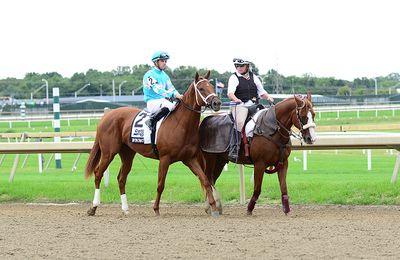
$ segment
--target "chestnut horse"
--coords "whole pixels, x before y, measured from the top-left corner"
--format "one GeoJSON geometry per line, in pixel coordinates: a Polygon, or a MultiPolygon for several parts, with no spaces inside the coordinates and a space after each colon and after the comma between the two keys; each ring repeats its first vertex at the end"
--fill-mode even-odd
{"type": "Polygon", "coordinates": [[[171,164],[181,160],[199,179],[212,208],[213,216],[218,216],[218,212],[213,195],[213,188],[203,171],[204,163],[196,159],[199,153],[199,141],[198,128],[200,120],[201,106],[211,107],[215,112],[220,109],[221,102],[214,92],[214,86],[209,82],[210,70],[203,78],[197,72],[193,83],[189,87],[176,107],[162,123],[157,136],[158,157],[153,151],[151,144],[140,144],[131,142],[131,130],[133,119],[142,110],[127,107],[115,109],[104,115],[98,126],[95,141],[87,162],[85,174],[87,179],[94,171],[95,179],[95,193],[92,207],[88,211],[88,215],[94,215],[100,202],[100,183],[104,172],[117,153],[121,157],[122,164],[117,178],[119,185],[123,213],[128,214],[128,206],[125,191],[126,180],[132,166],[132,162],[136,152],[148,158],[159,159],[157,196],[153,206],[156,215],[159,215],[159,205],[165,182],[168,169],[171,164]]]}
{"type": "MultiPolygon", "coordinates": [[[[291,152],[290,142],[290,136],[294,134],[290,130],[293,125],[301,131],[302,137],[307,144],[311,144],[315,142],[316,138],[315,133],[315,123],[313,122],[315,115],[311,99],[311,95],[307,93],[307,98],[303,99],[297,96],[290,98],[284,100],[275,105],[275,110],[277,126],[277,131],[268,139],[262,135],[254,135],[250,142],[250,158],[246,157],[243,150],[239,153],[238,164],[254,164],[254,189],[252,197],[247,208],[247,213],[251,215],[261,191],[264,172],[268,172],[268,167],[275,167],[278,173],[282,200],[283,211],[286,215],[290,211],[288,194],[286,182],[286,176],[288,168],[288,158],[291,152]]],[[[203,151],[203,155],[207,162],[205,172],[212,185],[214,185],[221,173],[224,166],[228,161],[228,152],[220,153],[212,153],[203,151]]],[[[200,127],[200,131],[204,130],[203,123],[200,127]]]]}

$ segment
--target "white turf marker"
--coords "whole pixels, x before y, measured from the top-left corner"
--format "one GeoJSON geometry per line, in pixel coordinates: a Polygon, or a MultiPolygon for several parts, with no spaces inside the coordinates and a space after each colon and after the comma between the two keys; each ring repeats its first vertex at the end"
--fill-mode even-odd
{"type": "Polygon", "coordinates": [[[368,149],[367,152],[367,167],[369,172],[372,168],[371,157],[372,157],[371,153],[371,149],[368,149]]]}
{"type": "MultiPolygon", "coordinates": [[[[59,94],[59,88],[53,88],[53,107],[54,119],[53,124],[55,133],[56,132],[60,132],[60,113],[59,94]]],[[[61,165],[61,155],[60,153],[56,153],[55,156],[56,168],[58,169],[62,168],[61,165]]],[[[54,142],[60,142],[60,137],[55,136],[54,138],[54,142]]]]}
{"type": "Polygon", "coordinates": [[[39,173],[43,173],[43,158],[42,154],[38,154],[38,169],[39,173]]]}
{"type": "Polygon", "coordinates": [[[303,150],[303,170],[306,171],[307,171],[307,151],[305,150],[303,150]]]}
{"type": "Polygon", "coordinates": [[[239,168],[240,185],[240,204],[245,204],[246,199],[245,192],[245,188],[244,171],[244,165],[240,164],[238,168],[239,168]]]}
{"type": "Polygon", "coordinates": [[[395,183],[397,180],[398,173],[400,164],[400,154],[398,151],[396,158],[395,166],[394,167],[393,174],[391,179],[391,183],[395,183]]]}

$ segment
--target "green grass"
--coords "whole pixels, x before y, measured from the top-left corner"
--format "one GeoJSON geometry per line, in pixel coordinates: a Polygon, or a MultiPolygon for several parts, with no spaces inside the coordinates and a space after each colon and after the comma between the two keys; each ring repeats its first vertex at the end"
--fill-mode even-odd
{"type": "MultiPolygon", "coordinates": [[[[302,159],[302,152],[294,151],[290,158],[290,163],[287,181],[291,203],[300,204],[385,204],[396,205],[400,204],[400,190],[398,184],[391,184],[390,180],[395,160],[395,155],[387,154],[385,150],[373,150],[373,171],[367,171],[367,163],[366,156],[360,151],[341,151],[336,155],[334,151],[315,151],[308,155],[308,171],[302,171],[302,162],[294,161],[294,157],[302,159]]],[[[71,173],[71,167],[76,155],[68,154],[63,154],[63,169],[55,169],[54,160],[44,174],[37,173],[37,155],[30,155],[26,167],[20,168],[25,155],[21,155],[20,164],[13,183],[8,182],[9,174],[15,155],[7,155],[0,169],[0,202],[90,202],[93,198],[94,189],[93,178],[87,182],[82,175],[87,155],[82,155],[77,172],[71,173]]],[[[162,203],[196,203],[203,202],[203,196],[198,179],[184,166],[179,162],[170,167],[162,199],[162,203]]],[[[149,203],[155,198],[157,186],[157,161],[152,160],[137,156],[127,182],[127,194],[129,203],[149,203]]],[[[237,167],[229,163],[229,171],[223,172],[215,187],[221,192],[224,203],[237,203],[239,198],[239,177],[237,167]]],[[[120,203],[119,191],[116,179],[119,166],[119,158],[115,158],[110,168],[110,185],[106,188],[102,186],[101,201],[107,203],[120,203]]],[[[263,187],[259,203],[280,204],[280,192],[276,174],[264,176],[263,187]]],[[[245,168],[246,194],[248,200],[252,192],[251,174],[253,169],[245,168]]]]}
{"type": "Polygon", "coordinates": [[[346,125],[353,124],[351,125],[373,124],[377,124],[384,123],[382,124],[393,123],[400,123],[400,112],[395,110],[395,116],[392,115],[392,110],[383,110],[378,112],[378,116],[376,116],[375,111],[362,111],[359,113],[359,117],[357,117],[357,112],[350,111],[348,112],[340,112],[339,119],[336,112],[322,112],[320,117],[317,111],[315,119],[317,125],[346,125]]]}
{"type": "MultiPolygon", "coordinates": [[[[306,204],[400,204],[400,190],[397,184],[391,184],[390,180],[396,156],[387,154],[385,150],[373,150],[373,171],[367,171],[367,160],[360,150],[354,151],[340,151],[337,156],[334,151],[314,151],[308,157],[308,171],[304,172],[302,168],[302,162],[294,161],[294,157],[302,159],[302,153],[297,151],[290,156],[289,171],[287,181],[291,203],[306,204]]],[[[72,173],[71,168],[76,155],[70,154],[63,154],[63,169],[55,169],[54,160],[43,174],[38,174],[37,163],[37,155],[30,155],[25,168],[21,169],[21,164],[26,155],[21,155],[19,167],[13,183],[8,182],[9,175],[15,155],[7,155],[3,163],[0,167],[0,202],[87,202],[93,199],[94,188],[93,179],[89,181],[84,180],[83,171],[88,155],[82,155],[76,172],[72,173]]],[[[127,195],[130,203],[148,203],[155,199],[156,192],[158,162],[137,156],[127,183],[127,195]]],[[[204,201],[199,182],[195,176],[184,166],[179,162],[170,167],[164,192],[162,202],[168,202],[195,203],[204,201]]],[[[360,118],[356,118],[356,113],[341,114],[341,118],[335,119],[336,115],[326,116],[316,120],[318,125],[366,124],[395,123],[400,122],[400,116],[391,117],[390,115],[375,117],[375,111],[371,114],[360,112],[360,118]]],[[[225,203],[237,203],[239,198],[239,179],[237,167],[230,163],[228,172],[223,172],[216,186],[221,193],[225,203]]],[[[259,199],[260,203],[267,203],[280,204],[280,192],[276,174],[265,176],[261,195],[259,199]]],[[[110,203],[118,203],[120,199],[116,177],[120,163],[117,156],[111,166],[110,186],[106,188],[102,186],[101,202],[110,203]]],[[[0,132],[52,132],[51,122],[31,122],[31,128],[24,122],[14,123],[11,130],[7,122],[0,122],[0,132]]],[[[89,127],[87,120],[70,120],[70,127],[67,121],[62,121],[61,131],[95,131],[98,120],[91,120],[89,127]]],[[[252,192],[251,169],[246,167],[246,198],[250,197],[252,192]]],[[[50,155],[44,155],[48,159],[50,155]]]]}

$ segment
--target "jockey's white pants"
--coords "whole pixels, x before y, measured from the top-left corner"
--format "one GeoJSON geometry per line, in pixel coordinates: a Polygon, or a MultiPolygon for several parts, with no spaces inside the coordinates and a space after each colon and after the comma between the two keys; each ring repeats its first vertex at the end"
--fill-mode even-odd
{"type": "Polygon", "coordinates": [[[248,114],[248,107],[254,104],[255,103],[250,100],[248,101],[231,107],[231,112],[235,122],[234,126],[237,131],[242,131],[244,124],[248,114]]]}
{"type": "Polygon", "coordinates": [[[163,107],[167,107],[171,112],[175,107],[175,104],[166,99],[156,99],[154,100],[149,100],[147,103],[147,109],[150,113],[154,113],[156,112],[163,107]]]}

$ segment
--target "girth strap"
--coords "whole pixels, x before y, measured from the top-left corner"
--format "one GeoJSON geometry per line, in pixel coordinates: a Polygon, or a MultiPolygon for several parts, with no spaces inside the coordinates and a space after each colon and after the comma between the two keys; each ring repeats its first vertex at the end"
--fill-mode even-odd
{"type": "Polygon", "coordinates": [[[279,147],[279,152],[280,156],[279,160],[274,164],[276,165],[271,165],[275,168],[271,169],[266,168],[265,173],[270,174],[272,174],[280,170],[283,166],[284,158],[284,154],[287,147],[290,147],[290,140],[288,144],[283,144],[274,140],[271,138],[266,138],[269,140],[279,147]]]}

